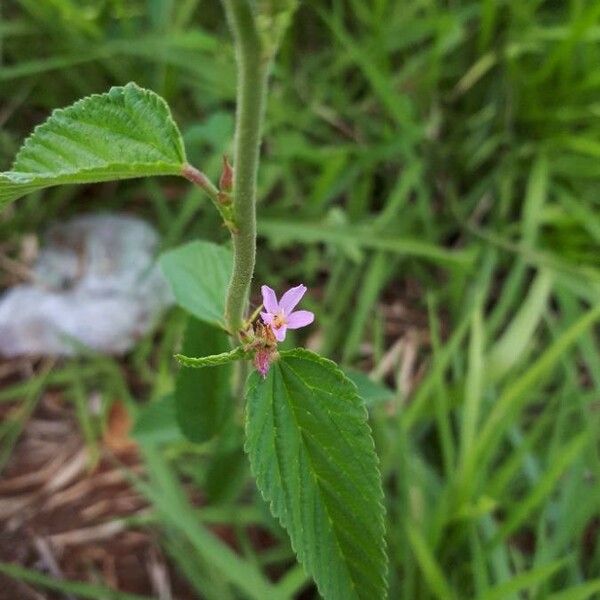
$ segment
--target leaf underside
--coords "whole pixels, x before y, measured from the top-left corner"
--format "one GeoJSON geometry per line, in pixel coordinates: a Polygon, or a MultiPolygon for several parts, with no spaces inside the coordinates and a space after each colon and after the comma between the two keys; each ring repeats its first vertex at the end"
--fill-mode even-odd
{"type": "Polygon", "coordinates": [[[387,566],[385,553],[383,496],[377,460],[364,406],[353,385],[333,363],[305,350],[297,349],[283,353],[264,380],[256,373],[250,377],[247,402],[246,448],[259,489],[270,505],[273,513],[287,530],[299,560],[316,582],[320,592],[327,599],[382,599],[386,597],[385,577],[387,566]]]}
{"type": "Polygon", "coordinates": [[[78,101],[68,108],[55,110],[47,121],[37,127],[21,148],[10,171],[0,174],[0,207],[22,196],[40,189],[61,184],[79,184],[157,175],[179,175],[186,160],[182,138],[165,101],[153,92],[139,87],[133,82],[123,87],[112,87],[108,93],[91,95],[78,101]]]}

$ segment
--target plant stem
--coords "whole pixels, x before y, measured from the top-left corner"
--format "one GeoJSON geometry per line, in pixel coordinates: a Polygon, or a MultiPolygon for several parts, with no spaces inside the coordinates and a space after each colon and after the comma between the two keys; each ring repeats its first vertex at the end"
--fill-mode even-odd
{"type": "Polygon", "coordinates": [[[234,36],[238,69],[235,146],[234,157],[233,213],[236,232],[232,234],[234,255],[233,271],[227,294],[225,317],[229,332],[239,332],[242,326],[255,265],[256,245],[256,181],[259,157],[260,138],[270,60],[262,51],[262,44],[257,30],[254,16],[247,0],[223,0],[228,19],[234,36]]]}

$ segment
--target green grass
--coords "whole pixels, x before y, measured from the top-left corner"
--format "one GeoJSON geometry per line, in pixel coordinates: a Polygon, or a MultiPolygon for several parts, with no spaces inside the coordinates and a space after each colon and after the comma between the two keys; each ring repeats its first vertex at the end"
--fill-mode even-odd
{"type": "MultiPolygon", "coordinates": [[[[599,516],[600,348],[600,204],[596,192],[600,178],[600,1],[434,0],[307,0],[300,8],[276,66],[269,103],[260,180],[258,282],[281,288],[287,282],[303,282],[315,291],[305,303],[317,313],[320,351],[350,366],[377,371],[383,356],[407,331],[387,328],[382,306],[397,303],[421,317],[412,326],[423,338],[416,357],[423,370],[415,390],[405,393],[398,362],[385,382],[394,387],[394,401],[371,407],[372,423],[385,479],[391,598],[571,599],[600,597],[600,545],[584,543],[599,516]]],[[[234,85],[233,55],[218,2],[168,1],[94,2],[14,0],[3,5],[0,26],[0,161],[5,169],[20,139],[53,108],[133,79],[167,97],[185,136],[191,162],[217,176],[222,152],[230,150],[234,85]]],[[[311,584],[293,561],[289,544],[251,489],[248,471],[240,455],[238,431],[219,444],[193,448],[177,439],[145,451],[151,479],[137,483],[156,508],[149,526],[159,531],[166,551],[200,596],[208,598],[290,598],[311,584]],[[192,461],[195,485],[211,490],[220,522],[233,524],[242,553],[236,555],[207,533],[205,518],[188,506],[179,482],[189,477],[192,461]],[[256,554],[239,519],[242,514],[271,532],[279,544],[270,553],[256,554]],[[276,583],[265,574],[274,566],[286,572],[276,583]]],[[[148,181],[74,189],[58,188],[23,199],[0,219],[0,240],[14,248],[23,233],[42,230],[52,219],[96,209],[137,212],[158,226],[167,248],[199,236],[221,242],[227,237],[210,205],[194,190],[177,182],[148,181]]],[[[172,386],[172,352],[181,331],[181,315],[174,314],[165,324],[159,340],[145,339],[123,364],[109,359],[85,358],[0,391],[0,402],[23,401],[19,419],[1,426],[0,460],[9,455],[25,418],[46,385],[63,386],[74,402],[90,445],[98,433],[81,408],[82,393],[101,382],[106,403],[118,397],[133,405],[160,398],[172,386]],[[124,372],[132,368],[147,390],[146,397],[133,397],[124,372]]],[[[13,569],[12,575],[43,586],[48,582],[13,569]]],[[[103,590],[88,587],[86,597],[107,597],[103,590]]]]}

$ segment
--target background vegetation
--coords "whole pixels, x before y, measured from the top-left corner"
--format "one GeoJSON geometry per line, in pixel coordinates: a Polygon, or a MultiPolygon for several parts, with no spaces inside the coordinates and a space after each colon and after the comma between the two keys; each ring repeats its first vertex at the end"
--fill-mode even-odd
{"type": "MultiPolygon", "coordinates": [[[[309,339],[298,340],[387,385],[367,391],[386,490],[391,599],[600,598],[600,462],[598,452],[600,417],[600,203],[596,194],[600,173],[600,3],[596,0],[307,0],[302,3],[276,64],[269,101],[260,181],[258,282],[283,290],[288,282],[303,282],[311,289],[304,305],[318,316],[309,339]]],[[[219,2],[193,0],[12,0],[2,3],[0,27],[0,164],[5,171],[23,137],[54,108],[132,80],[167,98],[182,129],[191,161],[217,178],[222,153],[230,151],[235,80],[232,49],[219,2]]],[[[236,431],[216,443],[196,447],[178,436],[167,416],[145,413],[148,423],[135,430],[148,476],[131,480],[152,508],[126,526],[153,532],[173,571],[186,580],[190,595],[210,599],[244,598],[315,597],[309,581],[294,561],[289,544],[253,490],[236,431]]],[[[123,359],[88,357],[1,382],[0,403],[21,408],[0,425],[0,461],[7,464],[38,398],[47,390],[59,391],[74,405],[92,457],[98,454],[110,404],[123,401],[132,414],[159,401],[172,387],[174,351],[183,326],[182,314],[173,311],[155,334],[123,359]],[[99,389],[103,409],[95,416],[85,410],[86,397],[99,389]]],[[[24,234],[42,232],[51,221],[82,212],[115,211],[143,215],[159,229],[166,249],[196,236],[223,242],[228,238],[210,204],[193,187],[164,179],[82,188],[59,188],[23,199],[0,215],[2,254],[15,258],[24,234]]],[[[109,597],[101,584],[75,588],[5,564],[6,574],[83,597],[109,597]]],[[[152,593],[135,586],[124,591],[152,593]]]]}

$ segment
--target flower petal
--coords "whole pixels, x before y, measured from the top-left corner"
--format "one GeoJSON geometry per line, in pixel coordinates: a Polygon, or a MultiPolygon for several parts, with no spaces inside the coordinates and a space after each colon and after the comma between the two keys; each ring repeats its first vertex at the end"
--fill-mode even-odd
{"type": "Polygon", "coordinates": [[[276,295],[273,289],[265,285],[262,285],[261,289],[263,300],[263,304],[267,312],[275,314],[279,308],[276,295]]]}
{"type": "Polygon", "coordinates": [[[272,324],[274,317],[274,315],[270,313],[262,312],[260,312],[263,323],[270,325],[272,324]]]}
{"type": "Polygon", "coordinates": [[[274,335],[278,342],[283,342],[286,336],[287,325],[282,325],[278,328],[272,328],[274,335]]]}
{"type": "Polygon", "coordinates": [[[287,316],[286,320],[286,324],[289,329],[297,329],[306,326],[310,324],[314,321],[314,315],[311,311],[301,310],[300,311],[296,311],[287,316]]]}
{"type": "Polygon", "coordinates": [[[279,308],[287,315],[289,315],[300,301],[307,290],[306,286],[299,284],[301,285],[292,288],[286,292],[281,298],[279,304],[279,308]]]}

